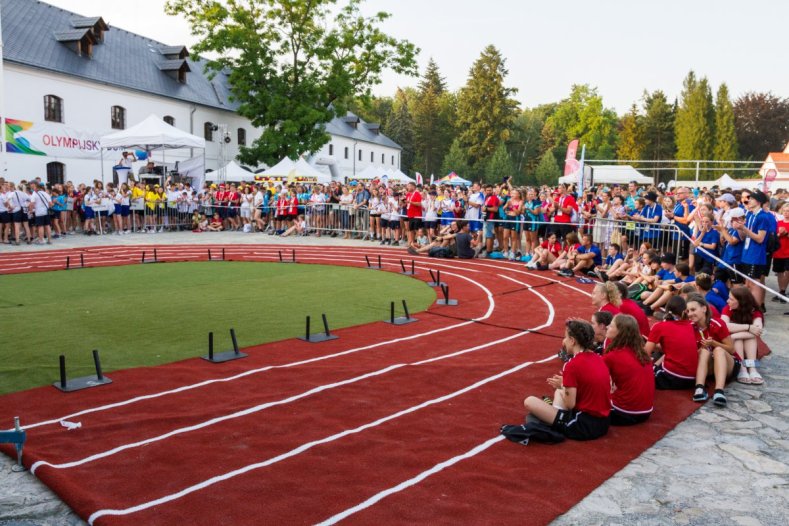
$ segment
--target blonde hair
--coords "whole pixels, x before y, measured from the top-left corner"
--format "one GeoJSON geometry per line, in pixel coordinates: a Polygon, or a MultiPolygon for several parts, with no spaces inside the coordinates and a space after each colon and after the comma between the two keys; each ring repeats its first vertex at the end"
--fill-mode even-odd
{"type": "Polygon", "coordinates": [[[606,298],[608,303],[610,303],[617,307],[621,305],[622,301],[621,295],[618,288],[614,282],[608,281],[609,282],[599,283],[594,288],[601,290],[604,294],[606,298]]]}

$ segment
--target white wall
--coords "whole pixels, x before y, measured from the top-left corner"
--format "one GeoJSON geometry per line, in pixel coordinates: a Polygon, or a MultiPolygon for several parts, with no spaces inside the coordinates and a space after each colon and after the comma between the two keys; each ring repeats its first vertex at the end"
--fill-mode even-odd
{"type": "MultiPolygon", "coordinates": [[[[64,75],[7,63],[4,68],[4,94],[6,117],[35,122],[44,122],[44,96],[50,94],[63,98],[63,124],[71,128],[103,134],[111,133],[110,111],[112,106],[118,105],[126,108],[126,128],[135,125],[152,113],[163,118],[166,114],[175,118],[175,127],[202,137],[204,122],[226,124],[232,140],[226,147],[226,157],[229,162],[238,155],[237,130],[240,126],[246,129],[247,146],[261,134],[245,119],[232,112],[188,103],[176,100],[87,81],[64,75]],[[190,129],[190,113],[194,108],[193,129],[190,129]]],[[[101,179],[102,168],[100,160],[65,157],[55,157],[8,153],[6,157],[6,178],[15,181],[37,177],[46,178],[46,164],[53,161],[63,162],[66,167],[66,179],[78,183],[101,179]]],[[[206,144],[206,169],[217,169],[220,164],[220,133],[215,131],[213,141],[206,144]]],[[[154,160],[172,162],[190,157],[190,151],[186,149],[153,153],[154,160]]],[[[104,167],[104,180],[111,180],[112,168],[121,156],[116,152],[105,152],[104,167]]],[[[200,155],[200,150],[195,150],[193,155],[200,155]]]]}
{"type": "MultiPolygon", "coordinates": [[[[354,175],[360,173],[371,164],[377,167],[382,166],[389,169],[393,168],[400,169],[400,150],[371,143],[356,141],[345,137],[333,136],[329,143],[323,146],[316,156],[325,158],[331,156],[337,161],[337,167],[342,177],[352,179],[354,175]],[[374,158],[373,162],[370,161],[370,154],[372,150],[374,158]],[[345,148],[348,148],[348,159],[345,158],[345,148]],[[359,151],[363,152],[362,157],[359,161],[359,151]],[[382,163],[381,155],[384,155],[384,162],[382,163]],[[331,148],[334,153],[329,153],[331,148]]],[[[329,169],[319,165],[317,168],[327,173],[329,169]]]]}

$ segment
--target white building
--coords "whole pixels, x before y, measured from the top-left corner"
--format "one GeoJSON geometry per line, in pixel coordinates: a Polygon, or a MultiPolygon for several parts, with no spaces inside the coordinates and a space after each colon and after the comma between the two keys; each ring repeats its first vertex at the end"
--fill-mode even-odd
{"type": "MultiPolygon", "coordinates": [[[[185,46],[169,46],[109,25],[100,16],[86,17],[34,0],[0,0],[2,9],[3,61],[3,94],[6,128],[5,178],[15,181],[40,177],[53,183],[68,180],[87,183],[95,179],[111,180],[113,167],[121,157],[120,152],[105,152],[102,160],[99,138],[107,133],[132,126],[154,113],[180,129],[206,138],[206,169],[216,169],[237,157],[240,145],[250,145],[260,134],[247,119],[236,114],[237,103],[231,102],[227,75],[220,73],[210,80],[204,72],[204,60],[190,56],[185,46]]],[[[374,160],[399,167],[400,147],[378,132],[377,127],[345,118],[338,118],[326,126],[333,138],[316,157],[336,166],[335,174],[350,175],[366,167],[372,154],[374,160]]],[[[153,152],[153,161],[169,165],[202,154],[199,150],[153,152]]]]}

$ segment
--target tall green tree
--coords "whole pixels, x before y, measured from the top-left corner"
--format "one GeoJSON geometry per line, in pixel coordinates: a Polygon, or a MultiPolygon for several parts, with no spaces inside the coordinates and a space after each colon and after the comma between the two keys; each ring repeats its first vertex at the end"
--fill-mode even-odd
{"type": "MultiPolygon", "coordinates": [[[[676,155],[677,160],[706,160],[712,158],[714,145],[714,108],[710,86],[706,78],[697,79],[694,72],[690,70],[683,83],[683,89],[680,102],[675,119],[676,155]]],[[[695,165],[683,163],[679,176],[690,177],[695,173],[695,165]]],[[[701,169],[706,167],[702,164],[701,169]]]]}
{"type": "Polygon", "coordinates": [[[511,177],[514,172],[512,161],[505,143],[502,141],[491,156],[486,167],[484,180],[489,183],[493,184],[501,182],[506,177],[511,177]]]}
{"type": "Polygon", "coordinates": [[[166,13],[186,19],[198,41],[192,48],[196,53],[209,53],[206,67],[209,75],[228,74],[232,99],[239,103],[238,112],[263,132],[250,146],[242,148],[239,158],[244,164],[275,163],[283,157],[316,151],[330,139],[323,126],[347,109],[343,103],[356,95],[368,93],[379,82],[383,71],[390,69],[403,74],[415,75],[417,71],[415,56],[418,50],[411,42],[394,38],[381,31],[381,25],[390,15],[384,11],[366,17],[360,10],[361,0],[167,0],[166,13]]]}
{"type": "MultiPolygon", "coordinates": [[[[443,160],[440,172],[435,174],[437,178],[445,176],[453,171],[462,177],[471,180],[476,178],[471,172],[467,156],[464,149],[460,144],[459,140],[455,139],[452,143],[448,151],[443,160]]],[[[432,171],[430,175],[434,175],[432,171]]]]}
{"type": "MultiPolygon", "coordinates": [[[[645,142],[644,137],[643,117],[639,114],[636,104],[633,104],[630,111],[623,117],[620,124],[619,141],[617,149],[617,158],[621,160],[637,160],[643,158],[645,142]]],[[[631,163],[636,167],[639,163],[631,163]]]]}
{"type": "Polygon", "coordinates": [[[453,111],[452,98],[447,96],[445,79],[440,75],[438,66],[431,57],[418,88],[418,92],[414,101],[413,118],[414,116],[415,169],[425,174],[434,173],[439,169],[452,140],[452,125],[451,121],[453,111]]]}
{"type": "Polygon", "coordinates": [[[510,129],[515,119],[518,103],[512,97],[518,90],[505,86],[505,79],[508,73],[505,67],[505,61],[498,49],[489,44],[482,52],[469,71],[468,79],[458,96],[456,127],[459,131],[458,139],[465,150],[470,163],[475,170],[483,171],[488,158],[493,154],[500,142],[509,140],[510,129]]]}
{"type": "Polygon", "coordinates": [[[358,97],[348,104],[350,110],[366,122],[371,123],[377,123],[381,126],[381,130],[385,133],[394,102],[393,97],[380,97],[371,96],[367,97],[358,97]]]}
{"type": "MultiPolygon", "coordinates": [[[[725,83],[720,85],[716,95],[715,106],[715,141],[713,158],[720,161],[735,160],[738,158],[738,150],[733,107],[729,97],[728,89],[725,83]]],[[[734,167],[733,163],[718,165],[719,168],[730,169],[734,167]]]]}
{"type": "Polygon", "coordinates": [[[413,119],[409,107],[409,95],[408,90],[398,89],[394,99],[391,112],[387,120],[387,127],[384,133],[391,139],[401,146],[400,169],[407,173],[413,168],[414,156],[414,152],[413,119]]]}
{"type": "Polygon", "coordinates": [[[519,184],[526,184],[528,174],[533,174],[540,159],[540,154],[544,151],[542,133],[546,120],[555,108],[556,104],[547,104],[532,108],[528,108],[519,113],[512,127],[510,138],[508,145],[515,172],[514,183],[519,184]]]}
{"type": "Polygon", "coordinates": [[[572,140],[578,138],[581,144],[586,146],[587,159],[612,159],[616,152],[618,117],[612,109],[604,107],[603,100],[595,88],[585,85],[573,85],[570,96],[559,103],[555,111],[547,120],[543,135],[545,140],[554,139],[553,149],[558,161],[563,160],[567,145],[572,140]]]}
{"type": "Polygon", "coordinates": [[[536,185],[553,185],[557,184],[558,180],[562,173],[562,172],[558,165],[553,151],[549,149],[544,152],[536,169],[534,175],[534,181],[536,185]]]}
{"type": "MultiPolygon", "coordinates": [[[[652,161],[667,160],[672,166],[676,151],[674,123],[675,119],[675,104],[669,103],[665,94],[660,89],[650,93],[644,91],[643,100],[643,107],[644,111],[643,124],[644,143],[643,158],[652,161]]],[[[674,175],[674,169],[656,170],[655,174],[662,180],[671,180],[674,175]]],[[[661,164],[652,164],[654,168],[659,168],[661,164]]]]}
{"type": "Polygon", "coordinates": [[[783,151],[789,139],[789,98],[781,98],[769,92],[749,92],[737,99],[734,104],[735,123],[740,154],[743,160],[752,160],[763,161],[770,152],[783,151]]]}

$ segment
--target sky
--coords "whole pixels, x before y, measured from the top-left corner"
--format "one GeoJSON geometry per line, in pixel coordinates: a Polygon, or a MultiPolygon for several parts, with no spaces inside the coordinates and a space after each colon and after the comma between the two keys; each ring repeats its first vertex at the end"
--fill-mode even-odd
{"type": "MultiPolygon", "coordinates": [[[[382,28],[390,35],[413,42],[421,51],[418,60],[421,72],[432,56],[452,91],[465,85],[471,65],[487,45],[495,45],[505,58],[509,73],[505,84],[518,90],[515,96],[525,108],[566,98],[573,84],[588,84],[597,88],[606,105],[621,114],[640,101],[644,91],[663,90],[670,99],[678,96],[689,69],[708,78],[714,93],[723,82],[727,83],[732,100],[749,91],[771,91],[780,97],[789,97],[789,68],[783,55],[786,50],[785,28],[789,20],[789,2],[782,0],[649,0],[539,0],[367,0],[363,5],[363,12],[387,11],[392,15],[382,28]]],[[[51,4],[88,16],[102,16],[109,24],[171,45],[180,44],[192,45],[195,41],[185,20],[163,14],[164,0],[47,0],[51,4]]],[[[381,85],[373,90],[376,95],[392,96],[398,87],[416,86],[418,79],[387,72],[381,85]]]]}

